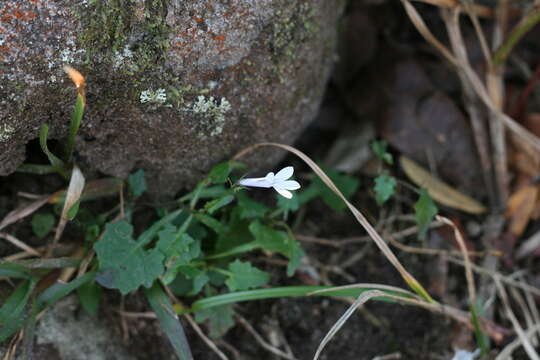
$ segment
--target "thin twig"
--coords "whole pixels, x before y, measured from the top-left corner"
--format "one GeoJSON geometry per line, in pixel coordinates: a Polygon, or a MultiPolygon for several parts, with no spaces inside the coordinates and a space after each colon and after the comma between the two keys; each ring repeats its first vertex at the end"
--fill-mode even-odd
{"type": "Polygon", "coordinates": [[[247,320],[240,315],[236,314],[236,318],[239,323],[253,336],[259,345],[268,351],[275,355],[285,359],[292,360],[298,360],[293,354],[288,354],[266,342],[262,336],[251,326],[247,320]]]}
{"type": "Polygon", "coordinates": [[[15,246],[34,256],[41,257],[42,255],[39,251],[23,242],[15,237],[9,234],[5,233],[0,233],[0,238],[2,238],[6,240],[15,246]]]}

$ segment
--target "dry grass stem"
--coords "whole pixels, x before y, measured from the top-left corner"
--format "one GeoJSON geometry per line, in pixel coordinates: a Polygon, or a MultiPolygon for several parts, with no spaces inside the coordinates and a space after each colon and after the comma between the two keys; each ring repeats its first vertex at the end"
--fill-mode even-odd
{"type": "Polygon", "coordinates": [[[2,238],[6,240],[15,246],[29,254],[33,256],[41,257],[42,256],[40,252],[34,248],[30,246],[13,236],[9,234],[5,233],[0,233],[0,238],[2,238]]]}
{"type": "Polygon", "coordinates": [[[0,230],[4,229],[7,226],[13,223],[30,215],[47,203],[52,196],[51,195],[47,195],[29,204],[14,210],[8,213],[0,223],[0,230]]]}
{"type": "Polygon", "coordinates": [[[497,288],[499,296],[503,303],[507,315],[512,323],[513,327],[517,334],[521,343],[523,346],[525,351],[531,360],[540,360],[540,358],[520,324],[512,309],[511,308],[507,294],[498,276],[494,277],[495,284],[497,288]]]}
{"type": "MultiPolygon", "coordinates": [[[[521,340],[519,337],[507,345],[500,351],[495,360],[512,360],[512,353],[516,350],[521,346],[521,340]]],[[[540,330],[540,323],[537,323],[532,327],[527,330],[525,334],[526,337],[531,338],[537,335],[540,330]]]]}
{"type": "Polygon", "coordinates": [[[217,346],[210,338],[206,336],[202,330],[194,320],[189,314],[184,314],[183,316],[185,317],[191,326],[197,334],[205,343],[220,359],[225,360],[229,360],[228,358],[217,346]]]}

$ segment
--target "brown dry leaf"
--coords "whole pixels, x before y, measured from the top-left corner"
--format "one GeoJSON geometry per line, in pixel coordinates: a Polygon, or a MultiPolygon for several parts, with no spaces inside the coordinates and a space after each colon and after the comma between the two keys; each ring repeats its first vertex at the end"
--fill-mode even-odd
{"type": "Polygon", "coordinates": [[[433,176],[427,171],[415,162],[404,156],[400,156],[400,163],[402,168],[408,177],[417,185],[425,188],[433,199],[438,202],[449,207],[473,214],[479,214],[483,213],[487,210],[481,203],[451,187],[433,176]]]}
{"type": "Polygon", "coordinates": [[[538,193],[538,185],[534,184],[530,184],[520,188],[510,196],[507,205],[505,216],[510,219],[508,229],[510,232],[518,237],[522,235],[535,209],[538,193]]]}

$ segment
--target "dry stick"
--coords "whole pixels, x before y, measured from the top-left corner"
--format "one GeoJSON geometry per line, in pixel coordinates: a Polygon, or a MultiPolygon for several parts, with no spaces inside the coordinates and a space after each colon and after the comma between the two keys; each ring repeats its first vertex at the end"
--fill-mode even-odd
{"type": "Polygon", "coordinates": [[[532,345],[529,340],[515,315],[510,306],[508,297],[504,288],[499,278],[495,275],[494,279],[499,295],[504,305],[507,314],[515,330],[519,337],[524,348],[530,359],[535,360],[540,360],[540,358],[532,345]]]}
{"type": "Polygon", "coordinates": [[[277,147],[288,151],[300,157],[320,178],[332,191],[342,199],[358,221],[364,228],[374,241],[379,248],[390,262],[398,271],[408,285],[417,292],[421,293],[428,302],[436,303],[429,295],[419,282],[410,274],[400,262],[386,243],[358,209],[350,203],[332,181],[317,164],[302,152],[290,146],[277,143],[265,142],[253,145],[243,150],[233,157],[235,160],[252,151],[260,147],[267,146],[277,147]]]}
{"type": "MultiPolygon", "coordinates": [[[[507,156],[504,126],[499,116],[494,111],[490,111],[490,129],[494,151],[495,168],[495,172],[499,193],[500,205],[505,205],[508,198],[508,179],[507,156]]],[[[497,63],[493,62],[487,69],[487,75],[486,79],[487,91],[491,99],[493,104],[497,109],[499,113],[502,112],[504,103],[504,82],[503,84],[504,63],[497,63]]],[[[492,47],[496,48],[500,46],[506,28],[508,7],[504,5],[507,0],[501,0],[496,12],[496,19],[492,47]]]]}
{"type": "Polygon", "coordinates": [[[184,316],[195,331],[199,336],[211,350],[215,352],[222,360],[228,360],[228,358],[217,346],[211,339],[206,336],[202,330],[194,320],[189,314],[184,314],[184,316]]]}
{"type": "Polygon", "coordinates": [[[290,360],[298,360],[293,354],[288,354],[279,349],[265,341],[263,337],[251,326],[247,320],[240,315],[236,314],[236,318],[241,325],[252,335],[259,344],[262,347],[273,354],[279,357],[290,360]]]}
{"type": "MultiPolygon", "coordinates": [[[[473,135],[480,161],[484,182],[486,186],[491,206],[496,205],[496,196],[493,185],[491,171],[492,166],[489,151],[489,141],[486,135],[486,128],[481,105],[465,74],[460,67],[456,67],[457,74],[460,79],[462,87],[464,104],[469,115],[473,135]]],[[[454,32],[448,29],[451,45],[457,58],[462,61],[468,61],[467,51],[465,46],[461,46],[455,40],[453,36],[454,32]]],[[[484,38],[483,33],[479,32],[478,38],[484,38]]],[[[446,26],[450,27],[450,21],[445,21],[446,26]]],[[[490,59],[490,55],[486,58],[490,59]]]]}
{"type": "Polygon", "coordinates": [[[41,257],[41,253],[34,248],[30,246],[13,236],[9,234],[5,233],[0,233],[0,238],[2,238],[6,240],[15,246],[34,256],[41,257]]]}
{"type": "Polygon", "coordinates": [[[457,242],[462,253],[465,264],[465,273],[471,305],[476,308],[476,292],[475,283],[470,260],[466,246],[462,236],[459,230],[453,222],[445,217],[439,216],[434,217],[439,221],[444,223],[452,227],[454,232],[454,236],[457,242]]]}
{"type": "MultiPolygon", "coordinates": [[[[452,47],[457,60],[456,70],[461,81],[464,95],[468,99],[467,103],[474,135],[481,161],[484,178],[487,186],[491,191],[491,180],[490,166],[486,164],[488,155],[483,153],[488,151],[488,141],[485,137],[485,130],[483,124],[477,124],[482,121],[476,118],[478,109],[469,109],[477,97],[468,78],[464,69],[472,67],[469,62],[467,52],[459,24],[460,8],[456,8],[451,10],[442,11],[442,17],[445,23],[452,47]]],[[[490,119],[489,128],[492,140],[494,157],[496,180],[499,197],[499,201],[495,202],[499,209],[504,202],[507,196],[507,182],[506,153],[504,139],[504,129],[499,117],[493,118],[494,114],[493,110],[489,110],[490,119]]],[[[488,86],[497,80],[492,73],[491,75],[492,82],[488,82],[488,86]]],[[[490,196],[491,203],[497,198],[493,192],[490,196]]],[[[492,84],[489,89],[496,88],[492,84]]],[[[483,34],[478,36],[483,38],[483,34]]],[[[489,98],[493,100],[493,96],[489,98]]]]}
{"type": "MultiPolygon", "coordinates": [[[[524,298],[518,290],[514,288],[510,288],[510,293],[515,300],[517,304],[521,310],[523,317],[524,318],[528,328],[532,328],[535,324],[535,320],[534,322],[530,309],[528,307],[524,298]]],[[[537,341],[536,337],[531,337],[531,343],[533,346],[537,346],[537,341]]]]}
{"type": "MultiPolygon", "coordinates": [[[[516,350],[521,344],[521,339],[517,337],[514,341],[509,344],[500,352],[499,353],[495,359],[496,360],[506,360],[511,359],[511,356],[512,352],[516,350]]],[[[525,335],[528,337],[532,337],[536,335],[540,330],[540,322],[533,326],[533,327],[528,329],[525,335]]]]}
{"type": "MultiPolygon", "coordinates": [[[[519,137],[540,152],[540,139],[505,114],[501,112],[494,106],[488,93],[478,76],[470,66],[464,66],[463,70],[472,87],[479,97],[482,102],[491,110],[495,111],[507,128],[513,132],[519,137]]],[[[450,53],[446,47],[440,43],[427,27],[423,21],[420,15],[410,3],[410,0],[401,0],[404,7],[413,24],[424,38],[435,47],[441,51],[441,53],[452,65],[457,66],[458,63],[455,57],[450,53]]]]}
{"type": "MultiPolygon", "coordinates": [[[[529,285],[525,283],[521,283],[510,278],[511,277],[501,275],[497,273],[474,264],[470,264],[473,271],[481,275],[488,276],[492,278],[499,277],[500,281],[506,284],[532,293],[540,297],[540,289],[536,287],[529,285]]],[[[448,257],[448,261],[459,265],[464,266],[464,262],[460,259],[457,259],[452,257],[448,257]]]]}
{"type": "MultiPolygon", "coordinates": [[[[536,324],[540,324],[540,314],[537,306],[533,296],[532,295],[529,291],[524,291],[526,300],[531,312],[533,318],[533,322],[536,324]]],[[[525,283],[523,275],[518,276],[520,284],[521,283],[525,283]]],[[[535,346],[538,344],[539,338],[535,335],[536,342],[535,346]]]]}

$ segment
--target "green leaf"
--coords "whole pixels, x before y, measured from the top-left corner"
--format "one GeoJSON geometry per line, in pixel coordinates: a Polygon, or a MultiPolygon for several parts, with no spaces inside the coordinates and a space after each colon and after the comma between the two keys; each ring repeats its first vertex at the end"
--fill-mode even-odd
{"type": "Polygon", "coordinates": [[[90,281],[80,286],[77,290],[77,294],[80,302],[84,310],[90,315],[96,317],[99,309],[99,305],[101,298],[103,288],[94,281],[90,281]]]}
{"type": "Polygon", "coordinates": [[[420,191],[420,197],[418,201],[414,205],[416,221],[419,229],[419,239],[425,239],[427,232],[432,221],[438,210],[435,204],[429,194],[427,190],[422,188],[420,191]]]}
{"type": "Polygon", "coordinates": [[[250,262],[242,262],[237,259],[235,262],[229,264],[228,268],[230,273],[225,283],[228,287],[230,291],[245,290],[262,286],[268,283],[270,279],[270,275],[267,273],[252,266],[250,262]]]}
{"type": "Polygon", "coordinates": [[[165,225],[173,222],[179,217],[184,210],[183,209],[179,209],[168,214],[158,221],[153,224],[145,231],[138,237],[138,241],[141,247],[147,245],[156,235],[161,229],[165,225]]]}
{"type": "Polygon", "coordinates": [[[35,281],[23,281],[17,288],[7,299],[4,304],[0,309],[0,343],[4,341],[24,325],[25,319],[25,308],[35,285],[35,281]]]}
{"type": "Polygon", "coordinates": [[[81,199],[79,197],[79,199],[75,201],[75,202],[69,209],[67,213],[67,217],[69,220],[73,220],[76,216],[79,210],[80,203],[81,199]]]}
{"type": "Polygon", "coordinates": [[[216,211],[221,208],[229,204],[234,200],[234,196],[229,194],[227,195],[221,196],[221,197],[208,202],[204,205],[204,209],[211,215],[216,211]]]}
{"type": "Polygon", "coordinates": [[[160,324],[160,327],[167,336],[177,355],[180,360],[188,360],[193,359],[189,345],[182,326],[172,307],[170,300],[164,292],[159,283],[155,283],[150,289],[145,289],[145,294],[160,324]]]}
{"type": "Polygon", "coordinates": [[[203,214],[196,214],[195,217],[200,222],[208,227],[218,234],[225,232],[226,226],[214,218],[210,216],[203,214]]]}
{"type": "Polygon", "coordinates": [[[66,157],[69,163],[71,161],[75,142],[75,138],[79,130],[83,115],[84,111],[85,103],[84,97],[78,93],[72,116],[69,135],[67,140],[66,151],[66,157]]]}
{"type": "Polygon", "coordinates": [[[12,278],[29,279],[33,278],[31,270],[23,265],[15,263],[0,261],[0,277],[12,278]]]}
{"type": "Polygon", "coordinates": [[[48,132],[49,129],[47,124],[42,124],[41,128],[40,129],[39,140],[42,151],[45,153],[49,160],[49,161],[54,168],[58,170],[62,169],[65,167],[65,163],[60,159],[53,154],[48,148],[47,144],[48,132]]]}
{"type": "MultiPolygon", "coordinates": [[[[324,202],[336,211],[343,211],[346,207],[345,203],[317,177],[300,196],[300,202],[308,202],[316,194],[321,197],[324,202]]],[[[327,174],[344,196],[348,199],[355,193],[359,185],[359,181],[355,178],[347,175],[343,175],[336,171],[323,166],[321,166],[322,170],[327,174]]]]}
{"type": "Polygon", "coordinates": [[[133,228],[129,223],[124,221],[116,223],[111,223],[107,224],[102,239],[95,243],[94,247],[99,263],[99,270],[101,274],[97,277],[98,282],[104,286],[119,289],[123,295],[137,289],[142,285],[150,287],[157,278],[162,275],[165,270],[163,264],[164,256],[158,249],[146,250],[143,247],[146,243],[140,240],[137,242],[132,238],[133,228]]]}
{"type": "Polygon", "coordinates": [[[376,194],[376,201],[379,206],[383,205],[386,201],[392,197],[395,191],[395,188],[397,183],[395,178],[389,175],[383,174],[375,178],[375,185],[374,189],[376,194]]]}
{"type": "Polygon", "coordinates": [[[77,289],[81,286],[94,279],[97,273],[94,272],[89,272],[67,283],[56,283],[48,288],[37,298],[37,302],[41,311],[46,307],[52,305],[64,297],[68,295],[73,291],[77,289]]]}
{"type": "Polygon", "coordinates": [[[37,237],[41,239],[45,237],[49,233],[53,227],[55,222],[55,219],[53,215],[49,213],[36,213],[32,218],[31,224],[33,232],[37,237]]]}
{"type": "Polygon", "coordinates": [[[139,170],[133,173],[128,176],[128,182],[129,188],[134,197],[136,198],[142,195],[147,189],[144,170],[140,169],[139,170]]]}
{"type": "Polygon", "coordinates": [[[246,195],[242,192],[237,194],[238,201],[238,205],[241,209],[240,214],[240,219],[247,219],[260,218],[265,216],[270,210],[269,208],[258,202],[253,200],[246,195]]]}
{"type": "Polygon", "coordinates": [[[227,162],[221,163],[215,166],[209,173],[208,178],[211,182],[215,184],[219,184],[226,183],[229,176],[231,172],[235,169],[243,168],[246,166],[241,163],[233,161],[229,161],[227,162]]]}
{"type": "Polygon", "coordinates": [[[393,158],[392,154],[388,153],[387,150],[387,142],[383,140],[379,141],[373,141],[371,144],[372,151],[376,154],[378,158],[385,162],[389,165],[393,165],[393,158]]]}
{"type": "Polygon", "coordinates": [[[299,196],[294,196],[290,199],[288,199],[284,197],[277,194],[276,193],[277,201],[277,207],[283,211],[285,212],[289,212],[289,211],[293,212],[298,210],[300,206],[299,196]]]}
{"type": "Polygon", "coordinates": [[[225,305],[221,306],[217,306],[212,308],[204,309],[199,310],[195,311],[195,320],[200,323],[209,320],[210,336],[214,338],[218,338],[224,335],[228,330],[234,326],[234,321],[233,317],[234,313],[233,309],[231,305],[225,305]]]}

